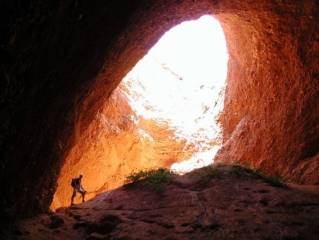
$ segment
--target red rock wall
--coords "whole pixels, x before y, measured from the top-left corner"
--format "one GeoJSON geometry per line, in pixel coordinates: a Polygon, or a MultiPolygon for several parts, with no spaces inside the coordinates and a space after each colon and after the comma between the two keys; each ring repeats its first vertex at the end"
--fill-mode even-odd
{"type": "Polygon", "coordinates": [[[314,1],[288,2],[282,1],[276,5],[268,3],[262,11],[257,9],[246,16],[241,13],[221,16],[221,20],[225,29],[230,53],[229,71],[224,113],[221,120],[224,130],[224,145],[219,154],[216,161],[239,162],[260,169],[270,174],[280,176],[287,180],[303,183],[319,183],[319,163],[318,159],[319,143],[319,84],[318,77],[319,67],[318,63],[319,49],[319,25],[313,21],[318,18],[318,6],[314,1]]]}

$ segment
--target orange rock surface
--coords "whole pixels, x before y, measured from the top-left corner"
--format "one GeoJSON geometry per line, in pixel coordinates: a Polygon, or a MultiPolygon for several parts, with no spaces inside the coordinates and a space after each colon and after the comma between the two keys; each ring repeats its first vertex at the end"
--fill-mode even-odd
{"type": "MultiPolygon", "coordinates": [[[[192,148],[188,145],[188,150],[186,150],[185,140],[175,139],[174,132],[167,124],[161,123],[135,116],[130,107],[128,101],[121,88],[117,88],[112,94],[100,113],[99,112],[86,130],[76,138],[75,143],[68,154],[59,176],[57,190],[55,194],[50,208],[55,209],[61,207],[69,206],[72,193],[72,188],[70,184],[71,179],[81,174],[84,176],[82,182],[84,187],[87,192],[86,199],[90,199],[100,192],[110,190],[121,185],[125,182],[126,177],[135,171],[152,168],[165,167],[169,167],[172,163],[180,161],[191,154],[192,148]]],[[[81,201],[80,196],[77,201],[81,201]]]]}

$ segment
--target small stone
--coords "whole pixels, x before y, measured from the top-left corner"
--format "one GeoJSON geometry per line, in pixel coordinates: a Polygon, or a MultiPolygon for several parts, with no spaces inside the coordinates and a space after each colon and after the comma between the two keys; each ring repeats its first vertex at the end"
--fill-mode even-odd
{"type": "Polygon", "coordinates": [[[108,236],[104,235],[98,233],[94,232],[92,233],[88,236],[86,240],[97,240],[106,239],[107,237],[108,236]]]}
{"type": "Polygon", "coordinates": [[[55,215],[51,215],[53,216],[50,216],[51,223],[49,224],[49,228],[53,228],[52,229],[60,227],[64,224],[64,220],[60,217],[55,215]]]}
{"type": "Polygon", "coordinates": [[[189,233],[194,232],[194,228],[190,226],[176,226],[175,229],[176,232],[179,233],[189,233]]]}

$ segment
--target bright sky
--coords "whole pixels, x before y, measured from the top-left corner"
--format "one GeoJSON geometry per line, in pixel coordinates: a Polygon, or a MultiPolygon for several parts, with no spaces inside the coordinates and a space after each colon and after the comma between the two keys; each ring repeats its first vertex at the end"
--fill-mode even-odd
{"type": "Polygon", "coordinates": [[[217,115],[223,108],[224,87],[227,73],[228,54],[224,34],[219,22],[210,16],[206,15],[196,20],[184,22],[174,27],[163,35],[159,40],[150,50],[123,79],[122,84],[130,86],[128,96],[131,104],[137,115],[149,118],[167,122],[177,130],[177,137],[181,137],[198,146],[199,152],[186,162],[173,165],[171,169],[182,172],[193,168],[196,162],[211,164],[217,147],[212,148],[209,144],[213,140],[218,138],[221,130],[215,120],[217,115]]]}

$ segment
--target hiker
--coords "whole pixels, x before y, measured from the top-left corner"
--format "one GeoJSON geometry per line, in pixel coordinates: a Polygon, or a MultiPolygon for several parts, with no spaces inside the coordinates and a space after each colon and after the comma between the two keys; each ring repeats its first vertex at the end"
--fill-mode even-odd
{"type": "Polygon", "coordinates": [[[71,186],[73,187],[73,193],[71,199],[71,206],[75,204],[73,202],[77,192],[79,192],[82,196],[82,202],[84,202],[86,192],[82,186],[81,182],[83,175],[79,175],[79,177],[77,178],[73,178],[71,182],[71,186]]]}

